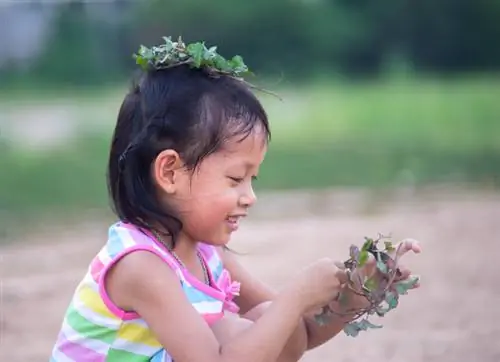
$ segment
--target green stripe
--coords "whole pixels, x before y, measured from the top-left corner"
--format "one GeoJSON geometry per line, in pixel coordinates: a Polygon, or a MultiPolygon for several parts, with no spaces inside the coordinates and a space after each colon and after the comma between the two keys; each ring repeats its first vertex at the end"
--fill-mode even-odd
{"type": "Polygon", "coordinates": [[[89,338],[101,341],[105,343],[110,344],[114,342],[116,338],[117,331],[104,326],[99,325],[94,323],[83,317],[72,304],[69,308],[67,315],[67,321],[70,326],[78,333],[88,338],[89,338]]]}
{"type": "Polygon", "coordinates": [[[149,362],[151,357],[137,354],[121,350],[114,349],[110,349],[108,353],[106,358],[106,362],[149,362]]]}

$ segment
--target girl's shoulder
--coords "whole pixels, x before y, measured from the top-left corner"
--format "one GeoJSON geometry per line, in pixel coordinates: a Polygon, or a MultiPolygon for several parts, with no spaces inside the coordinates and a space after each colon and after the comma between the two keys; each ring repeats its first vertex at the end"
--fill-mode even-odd
{"type": "Polygon", "coordinates": [[[161,245],[157,242],[155,238],[146,231],[132,224],[119,221],[109,226],[107,240],[104,246],[99,253],[98,258],[105,264],[113,264],[127,255],[135,251],[144,250],[152,253],[158,256],[179,274],[179,265],[168,251],[161,245]]]}

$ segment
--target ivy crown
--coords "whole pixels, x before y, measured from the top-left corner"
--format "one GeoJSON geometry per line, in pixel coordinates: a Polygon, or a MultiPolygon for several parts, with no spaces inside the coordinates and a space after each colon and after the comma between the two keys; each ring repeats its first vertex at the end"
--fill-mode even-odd
{"type": "Polygon", "coordinates": [[[206,47],[205,42],[196,42],[188,44],[184,43],[180,36],[177,41],[172,41],[171,37],[163,37],[165,43],[149,48],[141,44],[137,54],[133,55],[138,65],[145,71],[152,70],[157,70],[169,68],[182,65],[188,65],[193,68],[197,68],[202,69],[212,76],[227,75],[238,78],[241,78],[251,73],[240,55],[235,55],[229,60],[217,53],[217,47],[213,46],[209,48],[206,47]]]}

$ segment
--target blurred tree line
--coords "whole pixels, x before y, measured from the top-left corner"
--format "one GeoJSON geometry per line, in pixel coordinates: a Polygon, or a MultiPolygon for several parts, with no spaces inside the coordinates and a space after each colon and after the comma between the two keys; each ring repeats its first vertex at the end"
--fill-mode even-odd
{"type": "MultiPolygon", "coordinates": [[[[53,32],[42,54],[22,76],[32,81],[67,82],[82,84],[121,79],[135,67],[131,55],[140,44],[151,45],[159,42],[164,35],[181,36],[188,41],[204,39],[209,45],[217,44],[222,55],[242,54],[249,65],[260,74],[285,74],[289,77],[298,78],[324,71],[351,76],[375,76],[394,66],[403,66],[411,70],[446,74],[459,72],[499,70],[500,66],[500,1],[496,0],[264,0],[242,1],[226,0],[126,1],[121,0],[113,2],[68,2],[59,4],[53,32]]],[[[3,70],[4,76],[19,74],[11,67],[3,70]]]]}

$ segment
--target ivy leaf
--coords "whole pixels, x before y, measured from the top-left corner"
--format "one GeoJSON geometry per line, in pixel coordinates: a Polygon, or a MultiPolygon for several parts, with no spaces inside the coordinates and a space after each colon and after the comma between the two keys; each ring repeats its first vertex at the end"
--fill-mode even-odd
{"type": "Polygon", "coordinates": [[[359,255],[359,259],[358,263],[359,267],[363,267],[366,263],[368,260],[369,255],[367,251],[366,250],[362,250],[359,255]]]}
{"type": "Polygon", "coordinates": [[[348,295],[348,293],[345,293],[341,292],[339,297],[338,302],[340,306],[344,306],[344,307],[348,305],[349,300],[348,295]]]}
{"type": "Polygon", "coordinates": [[[376,279],[373,277],[368,279],[367,279],[365,283],[364,282],[364,287],[370,292],[371,292],[375,291],[378,287],[378,283],[376,279]]]}
{"type": "Polygon", "coordinates": [[[175,43],[170,37],[163,37],[164,44],[150,48],[141,45],[137,54],[134,55],[137,64],[146,70],[150,65],[156,70],[167,68],[187,63],[194,67],[200,68],[205,67],[211,74],[216,73],[221,73],[236,76],[251,74],[242,57],[238,55],[233,56],[229,61],[217,53],[217,47],[213,46],[207,49],[204,42],[197,42],[186,45],[180,36],[175,43]]]}
{"type": "Polygon", "coordinates": [[[385,274],[387,274],[388,270],[387,266],[380,260],[378,261],[377,261],[376,265],[379,271],[385,274]]]}
{"type": "Polygon", "coordinates": [[[384,243],[385,247],[385,251],[387,252],[391,252],[395,250],[395,248],[391,242],[389,241],[385,241],[384,243]]]}
{"type": "Polygon", "coordinates": [[[326,315],[322,313],[322,314],[315,315],[315,320],[318,325],[323,326],[327,325],[329,321],[329,317],[326,315]]]}
{"type": "Polygon", "coordinates": [[[350,254],[350,258],[356,261],[358,261],[359,255],[360,252],[358,247],[354,245],[351,245],[349,253],[350,254]]]}
{"type": "Polygon", "coordinates": [[[359,328],[363,330],[374,329],[379,329],[383,327],[380,325],[376,325],[372,323],[367,319],[364,319],[359,322],[358,321],[359,327],[359,328]]]}
{"type": "Polygon", "coordinates": [[[362,251],[369,251],[372,247],[374,244],[374,240],[370,238],[365,237],[365,242],[362,246],[362,251]]]}
{"type": "Polygon", "coordinates": [[[235,55],[229,62],[231,67],[238,72],[245,72],[248,70],[247,67],[244,62],[242,57],[238,55],[235,55]]]}
{"type": "Polygon", "coordinates": [[[358,335],[360,330],[354,322],[353,323],[349,323],[345,325],[343,329],[344,333],[348,336],[355,337],[358,335]]]}
{"type": "Polygon", "coordinates": [[[384,317],[385,315],[389,310],[389,308],[381,306],[379,306],[375,309],[375,313],[380,317],[384,317]]]}
{"type": "Polygon", "coordinates": [[[398,300],[397,296],[393,293],[392,292],[388,292],[386,295],[385,300],[387,303],[389,307],[389,310],[396,308],[398,304],[398,300]]]}
{"type": "Polygon", "coordinates": [[[203,43],[199,42],[197,43],[193,43],[188,45],[187,48],[187,54],[188,54],[192,57],[194,64],[195,67],[200,67],[202,61],[204,57],[204,53],[205,47],[203,43]]]}
{"type": "Polygon", "coordinates": [[[397,293],[403,295],[404,295],[408,294],[408,290],[412,289],[417,283],[418,283],[419,279],[418,277],[411,277],[406,280],[395,283],[394,287],[397,293]]]}

